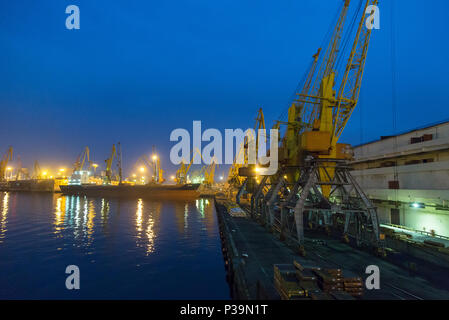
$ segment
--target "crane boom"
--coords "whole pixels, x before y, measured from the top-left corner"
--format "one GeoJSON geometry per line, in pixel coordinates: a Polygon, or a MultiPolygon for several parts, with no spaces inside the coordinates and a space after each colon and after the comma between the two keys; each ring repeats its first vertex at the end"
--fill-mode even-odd
{"type": "Polygon", "coordinates": [[[201,153],[199,149],[196,149],[193,153],[193,155],[187,168],[184,161],[181,161],[180,168],[177,170],[176,175],[176,181],[179,185],[180,184],[186,183],[187,179],[187,175],[190,169],[197,154],[199,154],[201,157],[201,153]]]}
{"type": "Polygon", "coordinates": [[[91,163],[90,158],[90,151],[87,145],[79,155],[74,165],[74,172],[83,170],[86,159],[89,163],[91,163]]]}
{"type": "MultiPolygon", "coordinates": [[[[344,0],[338,19],[333,31],[331,39],[325,51],[324,55],[320,56],[320,48],[313,58],[313,62],[300,92],[297,93],[297,98],[292,104],[288,113],[287,129],[283,138],[279,154],[281,166],[301,166],[307,156],[311,155],[318,159],[345,159],[349,156],[346,151],[346,145],[337,144],[345,126],[357,104],[371,34],[371,30],[365,27],[365,13],[368,7],[377,5],[379,0],[361,0],[344,42],[350,40],[354,25],[358,26],[353,41],[340,83],[336,87],[337,73],[336,65],[343,60],[344,50],[340,49],[342,36],[350,0],[344,0]],[[362,12],[360,19],[357,25],[357,16],[362,12]]],[[[325,164],[329,172],[329,180],[333,179],[333,162],[325,164]]],[[[323,186],[323,194],[327,198],[331,192],[329,187],[323,186]]],[[[293,169],[287,175],[297,176],[298,172],[293,169]]]]}
{"type": "MultiPolygon", "coordinates": [[[[295,152],[291,152],[286,156],[291,158],[304,151],[315,153],[323,157],[336,157],[337,148],[336,144],[349,118],[357,104],[371,34],[371,30],[364,26],[365,15],[362,14],[341,82],[338,88],[338,94],[335,93],[336,72],[335,67],[336,62],[342,54],[340,47],[343,28],[350,1],[345,0],[337,24],[334,29],[332,38],[324,56],[318,61],[319,51],[314,57],[314,62],[301,92],[297,94],[298,98],[289,109],[288,125],[284,141],[285,147],[291,151],[299,150],[295,152]],[[317,64],[320,65],[316,74],[317,64]]],[[[363,14],[370,5],[377,5],[378,0],[366,0],[362,10],[363,14]]],[[[293,164],[299,164],[293,158],[293,164]]]]}
{"type": "MultiPolygon", "coordinates": [[[[322,85],[322,80],[329,77],[333,73],[336,61],[340,52],[340,46],[342,34],[350,3],[350,0],[344,0],[344,3],[339,15],[336,26],[334,27],[331,40],[328,45],[319,67],[318,73],[314,76],[316,65],[312,74],[313,81],[313,85],[308,87],[309,91],[303,91],[299,96],[308,97],[312,97],[310,105],[306,109],[304,106],[304,100],[301,110],[301,119],[308,125],[304,126],[310,128],[318,115],[319,117],[319,102],[314,97],[319,96],[322,85]]],[[[317,60],[321,50],[321,47],[314,58],[317,60]]]]}
{"type": "MultiPolygon", "coordinates": [[[[345,126],[357,104],[359,96],[363,74],[365,64],[372,30],[364,26],[364,17],[362,14],[362,19],[360,20],[355,40],[354,41],[339,91],[337,100],[338,102],[337,106],[334,110],[333,118],[335,119],[332,137],[338,140],[345,126]]],[[[378,4],[378,0],[371,0],[366,2],[363,12],[365,13],[369,6],[375,6],[378,4]]]]}

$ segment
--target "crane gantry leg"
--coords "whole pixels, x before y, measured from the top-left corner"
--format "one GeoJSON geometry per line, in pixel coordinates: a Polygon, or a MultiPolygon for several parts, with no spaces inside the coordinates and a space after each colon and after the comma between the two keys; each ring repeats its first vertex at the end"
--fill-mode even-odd
{"type": "Polygon", "coordinates": [[[271,230],[279,230],[281,240],[287,238],[295,240],[299,246],[301,253],[304,253],[304,231],[307,221],[310,226],[323,226],[330,234],[330,228],[334,231],[343,230],[342,237],[353,238],[357,245],[366,245],[377,248],[382,249],[383,245],[380,235],[379,223],[376,209],[352,176],[346,163],[340,160],[332,160],[334,164],[333,169],[334,174],[332,179],[321,179],[323,173],[329,165],[329,159],[324,160],[314,159],[309,161],[302,167],[300,176],[294,184],[288,183],[283,177],[273,184],[264,197],[262,189],[266,184],[267,180],[263,179],[252,199],[252,211],[254,217],[261,217],[271,230]],[[321,190],[323,185],[327,186],[330,191],[329,199],[321,194],[321,190]]]}
{"type": "Polygon", "coordinates": [[[242,185],[239,189],[236,196],[236,203],[240,205],[240,201],[241,197],[245,190],[248,180],[249,179],[245,179],[242,185]]]}

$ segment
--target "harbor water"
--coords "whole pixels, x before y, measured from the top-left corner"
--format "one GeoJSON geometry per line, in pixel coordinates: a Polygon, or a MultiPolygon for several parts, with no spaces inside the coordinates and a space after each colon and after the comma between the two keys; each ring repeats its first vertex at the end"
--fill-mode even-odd
{"type": "Polygon", "coordinates": [[[0,299],[230,299],[230,294],[226,279],[216,215],[213,200],[203,199],[184,201],[152,201],[141,199],[115,199],[93,198],[46,193],[15,193],[1,192],[0,197],[0,299]],[[80,271],[80,290],[70,290],[66,289],[66,268],[70,265],[77,265],[80,271]]]}

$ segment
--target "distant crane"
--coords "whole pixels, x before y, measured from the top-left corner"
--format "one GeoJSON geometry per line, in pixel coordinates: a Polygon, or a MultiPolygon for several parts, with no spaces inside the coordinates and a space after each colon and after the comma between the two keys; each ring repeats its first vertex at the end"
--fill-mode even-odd
{"type": "Polygon", "coordinates": [[[103,180],[103,184],[111,184],[114,180],[115,179],[120,185],[122,182],[122,166],[121,145],[118,141],[117,146],[113,143],[110,156],[105,161],[106,166],[105,175],[103,180]],[[117,163],[118,175],[114,178],[112,167],[114,159],[116,159],[117,163]]]}
{"type": "Polygon", "coordinates": [[[157,183],[163,183],[165,180],[163,176],[164,172],[160,165],[160,158],[156,156],[154,154],[153,156],[153,160],[155,168],[155,173],[154,175],[157,183]],[[154,158],[156,157],[156,159],[154,158]]]}
{"type": "Polygon", "coordinates": [[[112,180],[112,164],[115,157],[116,159],[117,155],[115,144],[113,144],[112,147],[111,154],[109,158],[105,160],[106,166],[105,175],[105,179],[104,183],[107,184],[111,184],[112,180]]]}
{"type": "Polygon", "coordinates": [[[190,162],[188,166],[185,165],[184,159],[182,160],[179,168],[176,173],[175,180],[177,184],[185,184],[187,181],[187,175],[192,165],[196,155],[199,154],[201,157],[201,153],[198,149],[194,151],[194,152],[190,162]]]}
{"type": "Polygon", "coordinates": [[[254,128],[255,136],[246,136],[245,140],[239,149],[229,170],[228,179],[228,183],[231,189],[236,187],[238,191],[236,198],[237,203],[240,203],[240,197],[245,191],[250,193],[254,191],[257,182],[255,176],[256,164],[248,164],[249,160],[248,155],[250,142],[255,144],[254,152],[258,154],[259,141],[263,138],[265,145],[267,140],[266,131],[261,138],[259,135],[259,130],[266,130],[265,119],[263,109],[259,108],[255,121],[254,128]]]}
{"type": "Polygon", "coordinates": [[[73,172],[79,171],[83,170],[85,162],[87,161],[89,164],[89,166],[92,166],[92,162],[90,160],[90,151],[87,145],[79,155],[75,163],[74,162],[74,167],[73,172]]]}
{"type": "Polygon", "coordinates": [[[235,187],[239,188],[242,184],[245,179],[244,177],[240,176],[238,170],[242,165],[237,163],[237,159],[242,156],[242,154],[244,151],[244,143],[241,143],[241,144],[234,159],[233,163],[230,167],[228,173],[227,181],[229,185],[235,187]]]}
{"type": "Polygon", "coordinates": [[[204,166],[202,169],[202,174],[204,177],[203,184],[207,186],[212,186],[215,182],[215,170],[217,166],[218,168],[217,160],[214,156],[211,162],[208,166],[204,166]]]}
{"type": "Polygon", "coordinates": [[[9,161],[11,161],[13,157],[13,148],[14,147],[10,146],[7,151],[3,156],[0,162],[0,181],[2,181],[6,180],[6,173],[8,166],[9,161]]]}
{"type": "Polygon", "coordinates": [[[239,174],[239,169],[244,167],[248,167],[250,171],[254,171],[255,166],[254,164],[250,165],[248,163],[248,154],[249,140],[254,139],[256,155],[258,151],[259,139],[262,138],[266,141],[266,135],[263,137],[259,137],[259,130],[262,129],[266,130],[264,113],[262,108],[259,108],[257,115],[255,119],[254,129],[256,137],[249,136],[245,137],[245,141],[240,145],[233,162],[229,170],[228,177],[228,183],[235,187],[240,188],[246,178],[239,174]],[[242,159],[244,163],[240,163],[242,159]]]}

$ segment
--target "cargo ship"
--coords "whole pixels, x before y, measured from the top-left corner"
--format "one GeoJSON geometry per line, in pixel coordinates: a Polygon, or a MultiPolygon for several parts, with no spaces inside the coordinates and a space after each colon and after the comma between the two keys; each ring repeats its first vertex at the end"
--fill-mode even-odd
{"type": "Polygon", "coordinates": [[[198,191],[200,184],[188,184],[166,185],[151,183],[144,185],[132,185],[128,184],[112,185],[98,185],[92,184],[70,185],[60,185],[61,193],[69,195],[82,195],[98,197],[129,197],[168,199],[196,199],[201,195],[198,191]]]}
{"type": "Polygon", "coordinates": [[[54,192],[55,188],[55,181],[52,179],[30,179],[26,180],[22,180],[4,181],[0,182],[0,191],[17,192],[54,192]]]}

